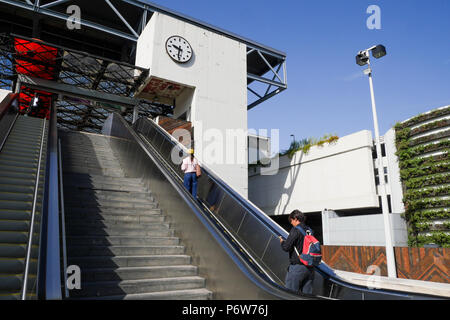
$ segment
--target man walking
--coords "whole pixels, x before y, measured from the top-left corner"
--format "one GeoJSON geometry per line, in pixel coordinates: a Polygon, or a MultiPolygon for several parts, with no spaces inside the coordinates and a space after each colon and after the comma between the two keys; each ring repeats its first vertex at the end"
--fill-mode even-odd
{"type": "Polygon", "coordinates": [[[313,267],[307,267],[301,262],[294,248],[296,248],[298,253],[302,252],[304,237],[302,233],[295,227],[300,226],[305,230],[310,229],[305,224],[305,216],[300,210],[293,210],[290,214],[288,218],[290,224],[293,226],[286,241],[280,236],[280,242],[283,250],[289,253],[289,261],[290,263],[286,277],[285,282],[287,288],[297,293],[312,294],[314,275],[314,271],[313,267]]]}

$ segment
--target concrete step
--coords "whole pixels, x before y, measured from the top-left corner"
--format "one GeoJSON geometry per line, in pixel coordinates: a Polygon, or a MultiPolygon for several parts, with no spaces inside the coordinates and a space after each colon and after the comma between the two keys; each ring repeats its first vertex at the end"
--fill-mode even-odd
{"type": "Polygon", "coordinates": [[[186,255],[147,255],[143,256],[132,256],[98,257],[68,257],[68,261],[69,265],[76,264],[83,270],[85,268],[96,268],[133,267],[167,266],[183,265],[187,265],[191,263],[191,257],[186,255]]]}
{"type": "Polygon", "coordinates": [[[133,294],[113,296],[98,297],[92,298],[86,298],[87,301],[92,299],[99,300],[161,300],[210,300],[213,298],[212,294],[209,290],[202,288],[198,289],[184,290],[166,291],[156,292],[151,293],[133,294]]]}
{"type": "MultiPolygon", "coordinates": [[[[155,201],[154,197],[150,193],[124,192],[117,191],[95,190],[79,190],[78,192],[74,192],[70,194],[70,200],[74,202],[74,201],[87,202],[110,201],[117,202],[115,201],[123,202],[127,201],[131,201],[135,203],[154,203],[155,201]]],[[[72,190],[65,189],[64,193],[72,191],[72,190]]]]}
{"type": "Polygon", "coordinates": [[[160,237],[156,236],[152,237],[112,236],[84,236],[70,236],[66,237],[68,246],[71,245],[77,246],[78,245],[116,245],[129,246],[150,245],[163,246],[180,245],[180,240],[176,237],[160,237]]]}
{"type": "MultiPolygon", "coordinates": [[[[182,246],[98,246],[77,246],[71,245],[67,247],[68,253],[71,257],[96,256],[125,256],[129,255],[133,256],[142,255],[164,255],[162,254],[171,255],[184,254],[186,249],[182,246]]],[[[13,248],[11,246],[11,253],[19,253],[19,250],[12,251],[13,248]]],[[[2,251],[2,247],[0,244],[0,254],[2,251]]]]}
{"type": "MultiPolygon", "coordinates": [[[[116,190],[87,189],[76,188],[72,187],[68,187],[64,188],[64,194],[69,194],[71,199],[109,199],[114,200],[129,201],[131,198],[134,201],[139,200],[137,201],[148,200],[154,202],[155,200],[150,192],[139,192],[116,190]]],[[[0,183],[0,191],[2,187],[0,183]]],[[[21,189],[22,191],[27,189],[21,189]]]]}
{"type": "Polygon", "coordinates": [[[139,224],[120,221],[100,220],[93,220],[71,219],[66,219],[66,230],[70,230],[82,228],[91,229],[99,229],[103,230],[114,229],[124,229],[124,231],[135,230],[144,230],[148,231],[155,230],[165,230],[170,228],[169,223],[162,222],[144,223],[139,224]]]}
{"type": "Polygon", "coordinates": [[[74,215],[101,215],[105,214],[112,215],[128,215],[132,216],[136,215],[140,216],[149,215],[161,214],[161,209],[157,208],[152,209],[130,208],[101,207],[93,207],[89,208],[77,207],[71,207],[65,206],[65,212],[67,216],[74,215]]]}
{"type": "MultiPolygon", "coordinates": [[[[127,185],[134,186],[139,185],[140,187],[143,179],[139,178],[119,177],[103,175],[90,174],[76,173],[68,173],[63,174],[64,179],[64,183],[66,180],[69,181],[78,183],[85,182],[95,182],[108,184],[127,185]]],[[[71,185],[73,184],[68,184],[71,185]]]]}
{"type": "Polygon", "coordinates": [[[78,147],[66,146],[67,147],[62,147],[62,153],[70,157],[74,155],[84,154],[88,154],[95,155],[96,157],[108,159],[113,160],[117,160],[117,159],[114,154],[110,147],[106,148],[94,148],[83,146],[78,147]]]}
{"type": "MultiPolygon", "coordinates": [[[[80,220],[85,221],[90,224],[99,221],[103,221],[113,223],[117,222],[128,223],[141,224],[146,224],[158,222],[164,222],[166,218],[160,214],[137,214],[133,215],[113,214],[75,214],[71,213],[66,215],[66,223],[69,224],[73,223],[74,220],[80,220]]],[[[4,216],[10,217],[14,217],[15,215],[12,214],[4,216]]],[[[2,217],[2,211],[0,211],[0,220],[2,217]]],[[[25,214],[22,216],[30,216],[25,214]]]]}
{"type": "Polygon", "coordinates": [[[75,227],[70,227],[66,226],[66,234],[69,236],[78,236],[82,235],[91,236],[126,236],[131,237],[135,236],[150,237],[174,237],[174,231],[168,228],[150,229],[123,228],[99,228],[75,227]]]}
{"type": "Polygon", "coordinates": [[[93,208],[118,209],[137,209],[144,210],[155,209],[158,207],[158,203],[149,201],[145,202],[130,202],[120,201],[106,200],[86,201],[80,202],[69,198],[66,200],[65,198],[65,207],[78,208],[93,208]]]}
{"type": "Polygon", "coordinates": [[[113,177],[125,177],[125,175],[123,171],[118,169],[108,169],[96,168],[92,168],[81,166],[63,166],[63,172],[69,172],[82,173],[98,175],[105,175],[113,177]]]}
{"type": "Polygon", "coordinates": [[[86,297],[93,296],[97,297],[104,296],[110,296],[147,293],[158,292],[162,292],[180,290],[185,290],[198,289],[204,287],[205,281],[202,277],[192,276],[190,277],[162,278],[158,279],[151,279],[129,280],[120,281],[94,282],[82,283],[82,289],[71,292],[71,297],[86,297]]]}
{"type": "Polygon", "coordinates": [[[110,268],[89,268],[83,269],[83,281],[87,282],[102,281],[138,280],[143,279],[150,279],[167,278],[196,276],[198,273],[198,268],[191,265],[179,265],[175,266],[164,266],[142,267],[132,267],[110,268]]]}
{"type": "Polygon", "coordinates": [[[118,170],[122,170],[120,164],[116,161],[90,161],[74,159],[69,160],[65,160],[65,162],[63,158],[62,166],[64,170],[65,167],[75,167],[79,166],[86,167],[92,169],[108,169],[112,170],[114,169],[118,170]]]}

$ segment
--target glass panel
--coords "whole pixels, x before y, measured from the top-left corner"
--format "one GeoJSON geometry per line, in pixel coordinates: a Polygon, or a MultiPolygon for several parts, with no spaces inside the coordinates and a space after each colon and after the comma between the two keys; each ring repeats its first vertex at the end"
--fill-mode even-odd
{"type": "Polygon", "coordinates": [[[232,231],[237,232],[241,224],[246,213],[244,209],[231,199],[229,195],[225,195],[225,196],[222,202],[218,213],[219,217],[218,218],[229,227],[232,231]]]}
{"type": "Polygon", "coordinates": [[[250,214],[246,214],[243,221],[238,233],[239,238],[243,239],[247,248],[255,253],[258,257],[262,257],[264,251],[267,246],[269,241],[271,238],[271,233],[268,231],[266,226],[261,223],[259,219],[250,214]]]}

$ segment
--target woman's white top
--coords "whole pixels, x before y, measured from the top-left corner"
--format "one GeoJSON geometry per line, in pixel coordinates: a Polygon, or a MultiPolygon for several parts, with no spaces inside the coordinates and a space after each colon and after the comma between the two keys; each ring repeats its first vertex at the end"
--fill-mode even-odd
{"type": "Polygon", "coordinates": [[[186,173],[196,172],[196,167],[198,164],[197,158],[196,160],[194,157],[193,161],[191,161],[191,157],[189,156],[185,158],[184,157],[181,167],[182,171],[183,171],[186,173]]]}

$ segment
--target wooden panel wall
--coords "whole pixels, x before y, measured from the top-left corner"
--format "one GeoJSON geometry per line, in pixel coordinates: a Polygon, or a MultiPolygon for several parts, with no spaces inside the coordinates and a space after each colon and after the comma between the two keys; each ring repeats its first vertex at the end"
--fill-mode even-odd
{"type": "MultiPolygon", "coordinates": [[[[450,259],[450,248],[425,248],[403,247],[394,247],[397,267],[397,276],[401,278],[430,281],[437,282],[450,283],[449,273],[450,259]]],[[[330,267],[339,270],[366,274],[369,266],[374,265],[380,268],[382,276],[387,276],[387,272],[385,251],[384,247],[343,246],[342,246],[322,246],[323,259],[330,267]]]]}

